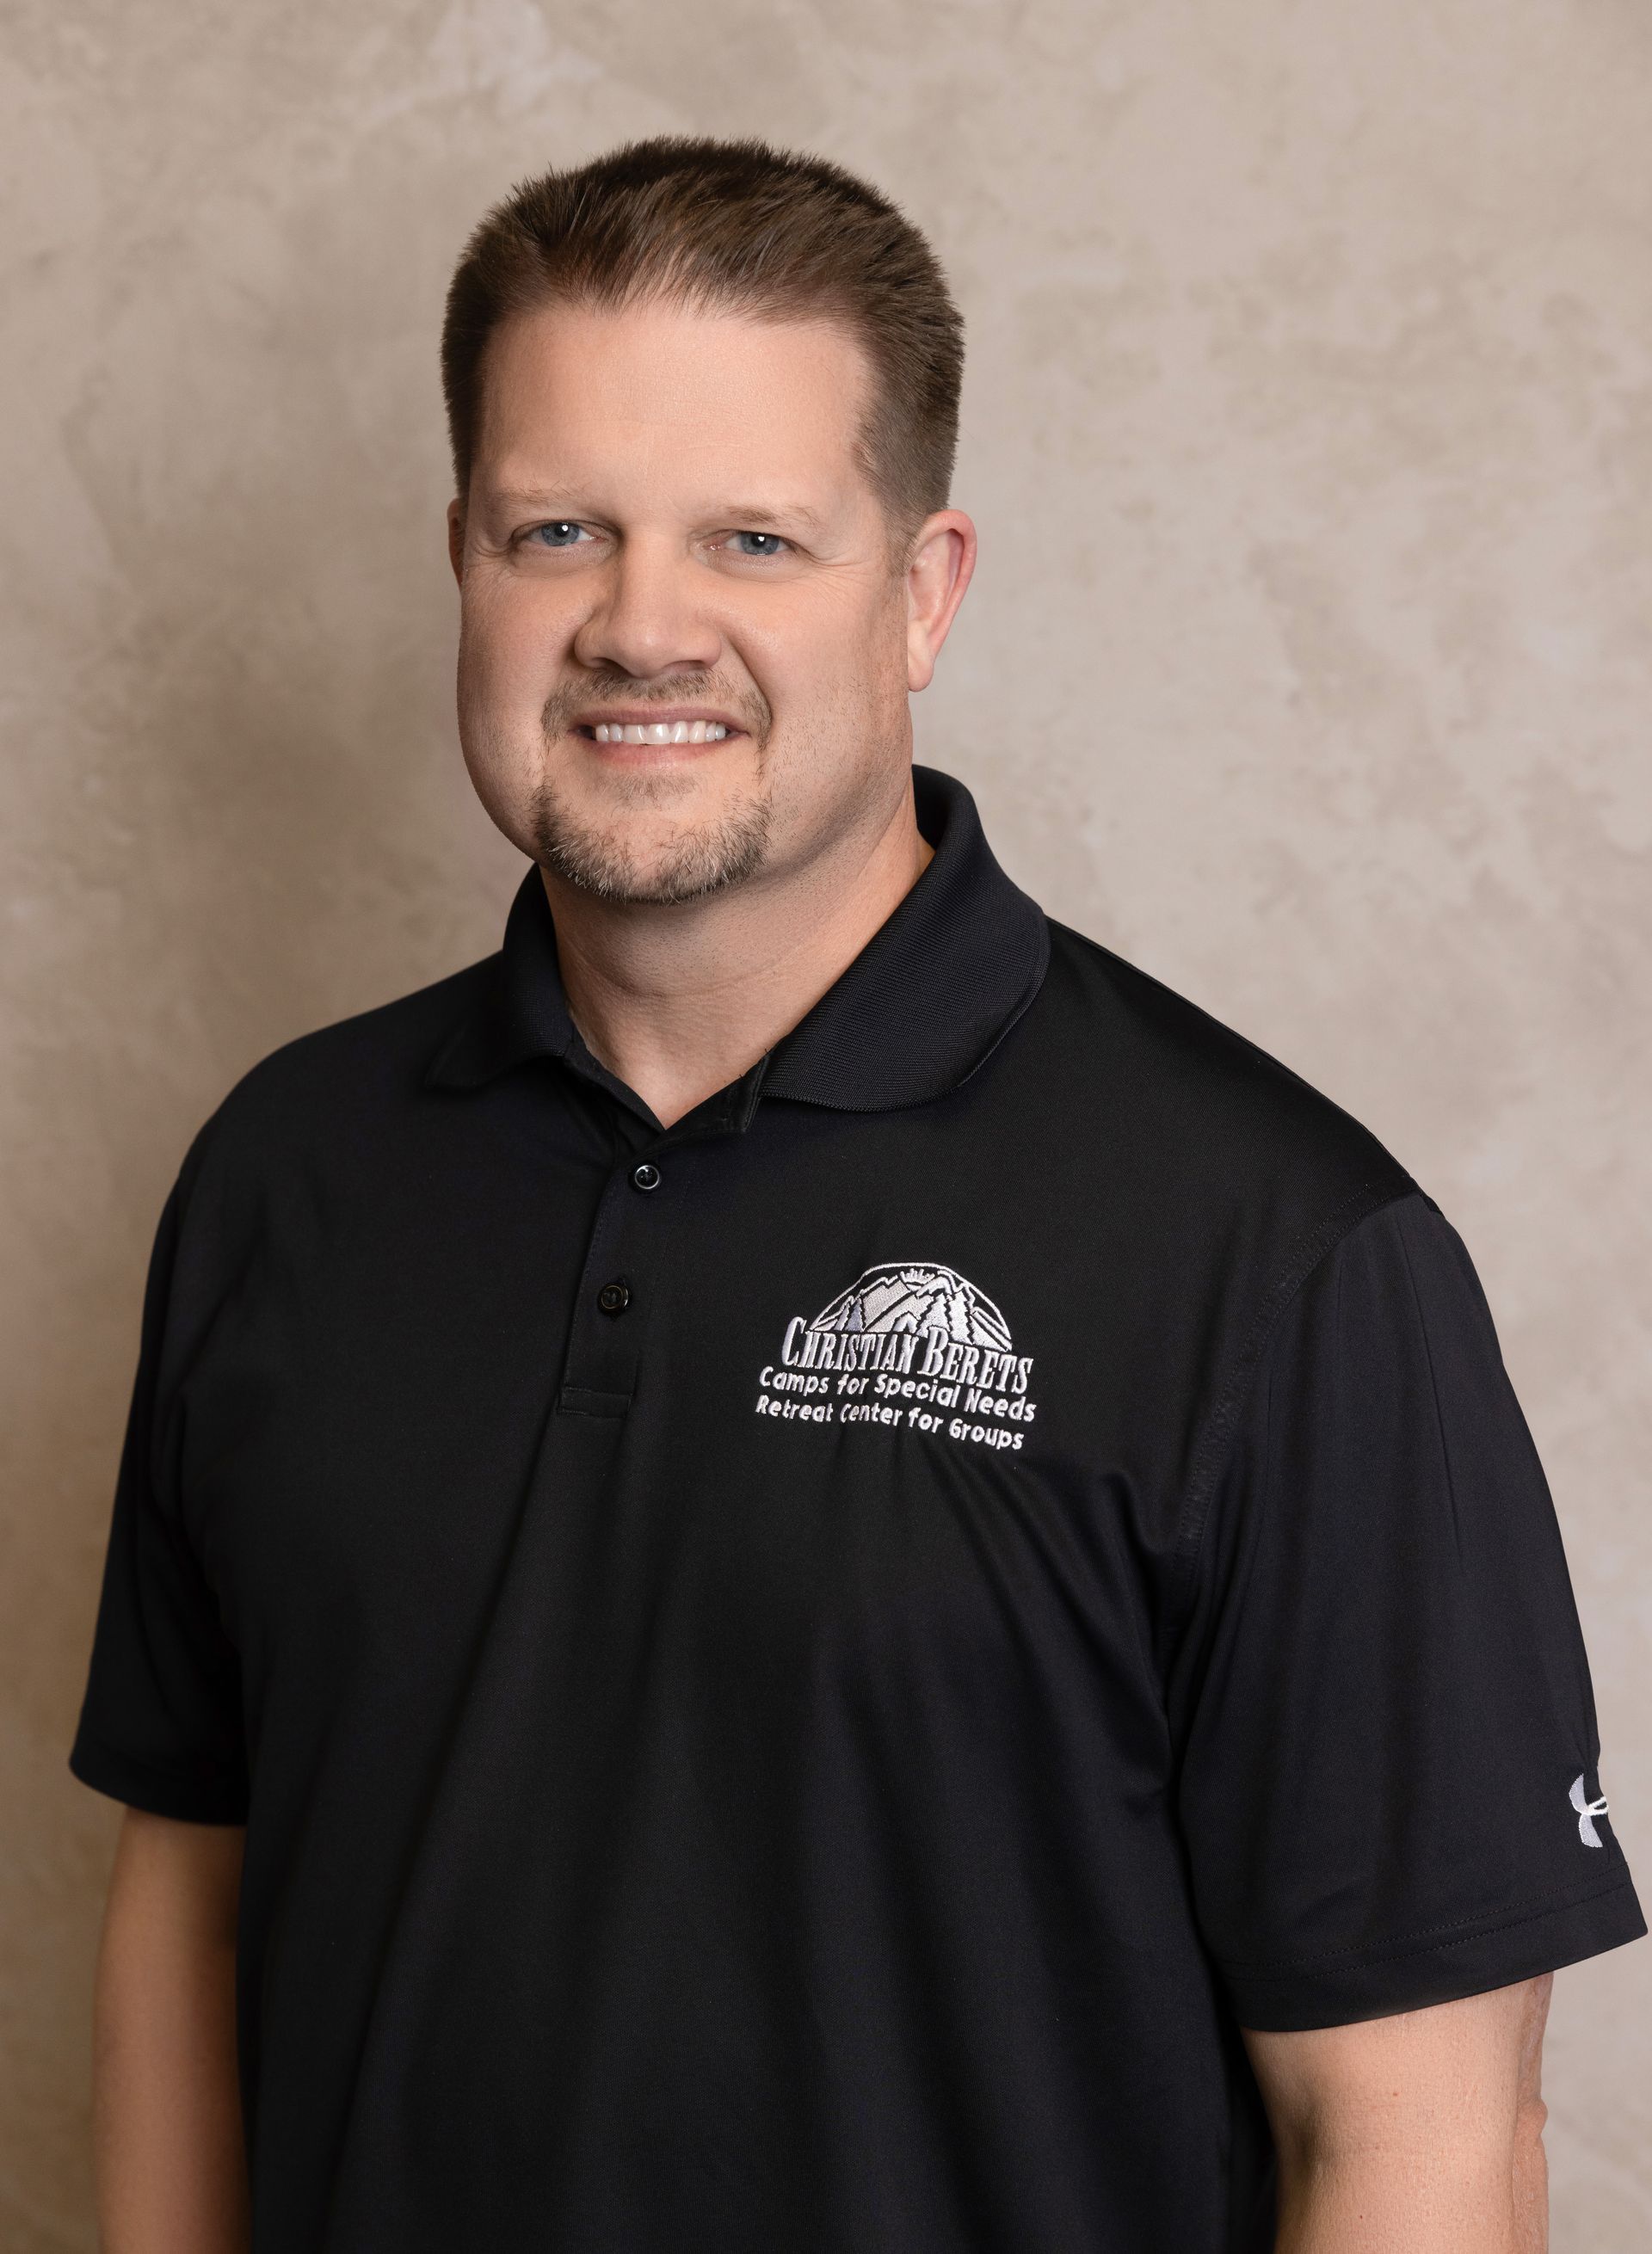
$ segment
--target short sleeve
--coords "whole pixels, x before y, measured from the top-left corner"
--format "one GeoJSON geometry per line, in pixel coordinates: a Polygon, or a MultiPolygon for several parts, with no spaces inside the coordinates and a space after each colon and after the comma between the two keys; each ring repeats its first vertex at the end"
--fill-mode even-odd
{"type": "Polygon", "coordinates": [[[247,1818],[248,1787],[237,1655],[222,1625],[216,1600],[186,1535],[168,1468],[166,1398],[163,1384],[183,1194],[175,1184],[158,1223],[148,1273],[137,1364],[115,1491],[86,1690],[67,1766],[81,1782],[130,1805],[178,1819],[235,1824],[247,1818]]]}
{"type": "Polygon", "coordinates": [[[1504,1368],[1487,1301],[1461,1239],[1429,1198],[1412,1193],[1365,1217],[1327,1253],[1277,1318],[1249,1387],[1203,1538],[1196,1687],[1186,1704],[1179,1805],[1200,1925],[1241,2025],[1284,2031],[1354,2021],[1493,1989],[1617,1946],[1647,1930],[1601,1793],[1592,1693],[1561,1539],[1544,1474],[1504,1368]]]}

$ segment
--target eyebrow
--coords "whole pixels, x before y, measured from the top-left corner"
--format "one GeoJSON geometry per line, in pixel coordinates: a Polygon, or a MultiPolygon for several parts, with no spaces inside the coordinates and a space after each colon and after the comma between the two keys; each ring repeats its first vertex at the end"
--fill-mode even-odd
{"type": "Polygon", "coordinates": [[[741,527],[770,528],[793,523],[811,530],[820,530],[823,521],[818,514],[805,505],[800,503],[772,509],[759,505],[748,506],[727,512],[732,521],[741,527]]]}
{"type": "MultiPolygon", "coordinates": [[[[792,524],[814,532],[822,528],[824,520],[808,506],[799,503],[775,508],[755,504],[728,506],[710,513],[740,528],[773,528],[792,524]]],[[[566,495],[520,488],[486,488],[483,497],[488,503],[513,510],[542,513],[550,516],[559,510],[570,520],[578,514],[578,504],[570,501],[566,495]]]]}

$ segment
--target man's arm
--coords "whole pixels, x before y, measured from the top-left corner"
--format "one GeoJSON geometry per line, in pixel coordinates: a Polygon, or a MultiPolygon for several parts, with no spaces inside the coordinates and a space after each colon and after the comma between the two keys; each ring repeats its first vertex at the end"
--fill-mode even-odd
{"type": "Polygon", "coordinates": [[[1552,1974],[1480,1995],[1358,2024],[1291,2033],[1245,2032],[1245,2040],[1267,2110],[1279,2158],[1278,2254],[1545,2254],[1549,2235],[1539,2062],[1552,1974]]]}
{"type": "Polygon", "coordinates": [[[129,1807],[118,1841],[97,1964],[94,2027],[94,2146],[102,2254],[242,2254],[250,2234],[235,2042],[235,1942],[244,1827],[178,1821],[129,1807]]]}

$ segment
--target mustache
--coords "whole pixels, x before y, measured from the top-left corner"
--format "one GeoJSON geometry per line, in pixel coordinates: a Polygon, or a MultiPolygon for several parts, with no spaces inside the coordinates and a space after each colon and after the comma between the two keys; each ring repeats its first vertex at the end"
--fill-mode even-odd
{"type": "Polygon", "coordinates": [[[608,704],[614,706],[697,702],[718,705],[737,714],[756,743],[763,743],[773,723],[772,707],[753,683],[739,688],[718,680],[715,674],[685,673],[637,681],[620,675],[553,690],[542,709],[542,724],[548,738],[565,733],[575,713],[592,714],[608,704]]]}

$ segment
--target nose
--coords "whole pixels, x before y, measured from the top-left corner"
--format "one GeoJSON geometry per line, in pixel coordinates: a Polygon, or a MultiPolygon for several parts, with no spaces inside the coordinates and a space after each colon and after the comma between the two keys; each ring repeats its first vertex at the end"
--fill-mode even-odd
{"type": "Polygon", "coordinates": [[[600,595],[574,638],[573,654],[579,663],[596,669],[606,664],[636,680],[682,668],[711,668],[722,654],[722,636],[695,596],[693,563],[668,541],[627,538],[604,574],[600,595]]]}

